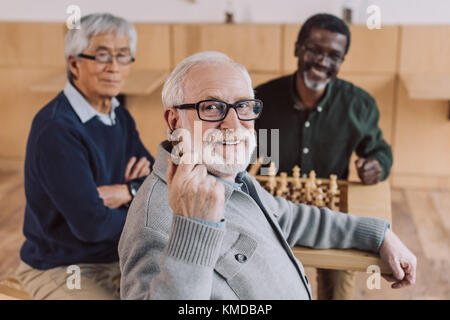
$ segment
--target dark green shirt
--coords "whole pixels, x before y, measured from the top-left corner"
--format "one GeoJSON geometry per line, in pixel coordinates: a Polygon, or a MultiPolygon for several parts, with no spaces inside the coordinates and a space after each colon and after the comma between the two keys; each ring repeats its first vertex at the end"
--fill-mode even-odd
{"type": "Polygon", "coordinates": [[[330,174],[337,174],[339,179],[347,179],[349,171],[349,163],[353,150],[360,157],[377,159],[382,169],[382,180],[387,179],[393,161],[391,149],[382,136],[382,132],[378,126],[379,113],[375,100],[365,91],[344,80],[338,79],[331,80],[327,87],[323,97],[316,107],[310,110],[302,109],[298,100],[295,87],[295,74],[272,80],[255,88],[256,97],[262,100],[264,105],[261,117],[257,120],[255,125],[257,129],[268,129],[267,141],[268,151],[264,149],[265,142],[260,139],[260,154],[265,154],[274,160],[277,147],[271,140],[271,129],[279,129],[279,155],[278,172],[287,172],[290,176],[295,165],[300,165],[302,175],[308,174],[312,170],[316,171],[317,177],[328,178],[330,174]]]}

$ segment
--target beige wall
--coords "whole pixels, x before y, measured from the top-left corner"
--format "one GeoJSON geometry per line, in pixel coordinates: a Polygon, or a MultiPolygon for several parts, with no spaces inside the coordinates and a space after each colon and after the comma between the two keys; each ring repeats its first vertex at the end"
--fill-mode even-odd
{"type": "MultiPolygon", "coordinates": [[[[410,99],[402,77],[406,74],[425,75],[439,73],[445,77],[450,77],[450,66],[444,52],[449,52],[450,26],[417,26],[405,27],[391,26],[378,30],[370,30],[362,26],[351,26],[352,40],[351,48],[342,67],[340,76],[363,88],[374,96],[380,109],[380,126],[387,141],[392,144],[394,152],[394,167],[391,181],[396,185],[409,185],[421,187],[437,187],[450,188],[450,122],[447,118],[448,102],[441,100],[410,99]]],[[[218,50],[226,53],[249,69],[255,86],[271,78],[295,71],[296,62],[293,52],[299,25],[267,25],[245,24],[234,25],[204,24],[136,24],[139,40],[135,63],[131,70],[169,70],[183,58],[195,52],[205,50],[218,50]]],[[[32,93],[29,86],[64,71],[63,46],[64,23],[5,23],[0,25],[0,108],[0,158],[23,159],[27,137],[33,116],[47,102],[57,93],[32,93]]],[[[135,118],[142,139],[152,153],[156,153],[156,147],[165,136],[159,87],[152,95],[127,95],[127,106],[135,118]]]]}

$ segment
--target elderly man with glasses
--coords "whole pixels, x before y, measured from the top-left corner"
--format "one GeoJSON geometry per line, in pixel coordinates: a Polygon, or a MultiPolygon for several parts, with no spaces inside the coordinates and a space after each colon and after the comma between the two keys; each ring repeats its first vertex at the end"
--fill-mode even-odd
{"type": "Polygon", "coordinates": [[[263,113],[263,102],[254,98],[250,77],[246,69],[223,54],[215,52],[202,52],[189,57],[178,64],[164,84],[162,96],[169,140],[160,144],[153,171],[145,181],[131,205],[119,244],[119,252],[121,271],[121,297],[125,299],[311,299],[311,288],[301,263],[295,257],[290,248],[296,244],[316,248],[356,248],[380,253],[392,270],[389,280],[395,281],[394,288],[415,283],[416,259],[389,228],[388,222],[378,219],[351,215],[291,202],[279,197],[273,197],[260,186],[256,180],[245,171],[255,147],[254,122],[263,113]]]}
{"type": "Polygon", "coordinates": [[[68,81],[64,89],[35,116],[28,140],[25,165],[25,191],[27,200],[23,230],[26,239],[21,249],[21,262],[16,272],[16,276],[33,299],[118,299],[119,295],[117,280],[120,275],[117,246],[125,221],[129,203],[149,172],[154,160],[141,142],[132,117],[126,109],[115,97],[124,86],[136,48],[137,35],[133,26],[123,19],[107,14],[93,14],[81,18],[80,29],[69,30],[65,38],[65,54],[67,66],[68,81]]]}

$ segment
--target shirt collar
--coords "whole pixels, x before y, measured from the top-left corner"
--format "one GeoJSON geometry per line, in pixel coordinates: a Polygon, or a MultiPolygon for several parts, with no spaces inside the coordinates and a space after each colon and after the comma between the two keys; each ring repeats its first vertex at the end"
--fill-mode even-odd
{"type": "MultiPolygon", "coordinates": [[[[333,88],[336,78],[332,78],[329,82],[326,87],[324,96],[322,98],[312,110],[313,111],[321,112],[322,111],[327,107],[328,103],[327,103],[331,95],[331,92],[333,88]]],[[[301,102],[298,95],[296,86],[297,76],[297,72],[296,72],[291,76],[291,80],[290,91],[291,97],[294,103],[293,107],[297,110],[304,110],[301,104],[301,102]]]]}
{"type": "Polygon", "coordinates": [[[230,185],[233,189],[237,190],[242,191],[242,187],[243,183],[241,182],[242,183],[235,182],[231,182],[223,179],[219,177],[215,177],[218,178],[216,179],[224,183],[225,184],[226,184],[230,185]]]}
{"type": "Polygon", "coordinates": [[[109,114],[104,114],[99,112],[92,107],[78,90],[68,81],[65,86],[63,91],[69,102],[82,123],[85,123],[94,117],[98,117],[99,120],[106,125],[110,126],[115,124],[116,115],[115,114],[115,110],[120,104],[118,100],[114,97],[112,98],[111,103],[111,110],[109,114]]]}

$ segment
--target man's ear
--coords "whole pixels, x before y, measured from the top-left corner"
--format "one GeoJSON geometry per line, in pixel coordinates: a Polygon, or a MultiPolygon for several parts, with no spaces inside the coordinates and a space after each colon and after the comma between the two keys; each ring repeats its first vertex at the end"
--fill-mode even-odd
{"type": "Polygon", "coordinates": [[[170,132],[173,132],[176,128],[177,130],[177,124],[179,120],[179,115],[178,110],[177,110],[173,108],[166,108],[164,111],[164,118],[166,122],[168,128],[170,132]]]}
{"type": "Polygon", "coordinates": [[[300,57],[301,46],[300,45],[297,41],[295,44],[294,52],[294,56],[296,57],[300,57]]]}
{"type": "Polygon", "coordinates": [[[75,79],[79,78],[79,67],[78,63],[79,61],[76,57],[72,56],[69,56],[68,59],[68,63],[69,69],[72,74],[75,78],[75,79]]]}

